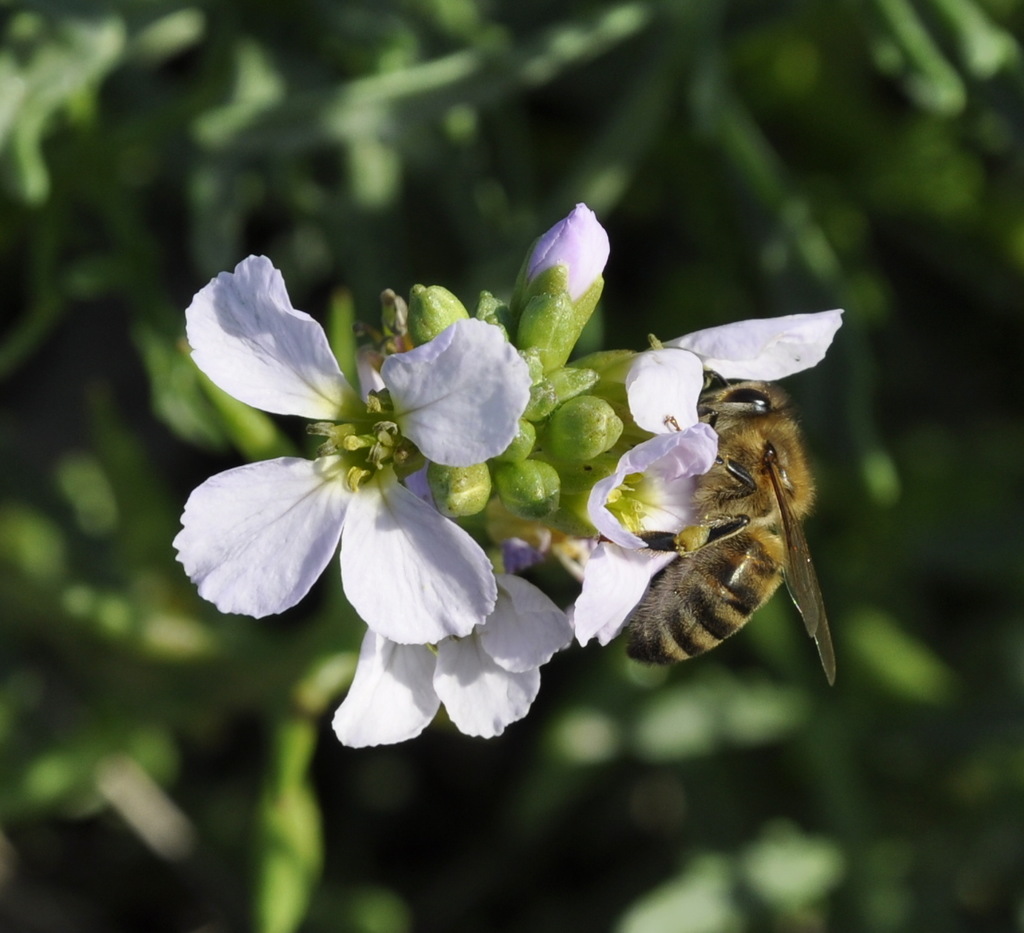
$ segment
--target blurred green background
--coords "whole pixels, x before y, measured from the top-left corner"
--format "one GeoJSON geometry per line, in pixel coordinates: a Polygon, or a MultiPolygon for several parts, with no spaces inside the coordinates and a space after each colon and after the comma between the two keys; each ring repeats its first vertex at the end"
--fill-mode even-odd
{"type": "MultiPolygon", "coordinates": [[[[1024,76],[1022,0],[666,0],[659,2],[412,0],[54,3],[0,5],[0,932],[609,931],[624,933],[1024,931],[1024,494],[1024,76]],[[542,692],[529,717],[491,742],[464,738],[442,720],[407,745],[359,751],[339,747],[328,725],[351,675],[361,630],[332,572],[300,607],[268,621],[222,616],[197,597],[170,548],[187,493],[211,473],[303,444],[299,426],[250,411],[202,384],[183,347],[183,311],[197,288],[250,253],[267,253],[284,272],[294,303],[327,324],[344,357],[352,319],[375,320],[382,288],[442,283],[471,303],[481,287],[506,295],[529,242],[580,201],[594,207],[612,237],[605,297],[585,348],[629,347],[742,318],[846,307],[845,324],[824,364],[787,382],[800,404],[821,481],[820,508],[807,527],[837,641],[838,681],[830,690],[791,606],[780,596],[739,636],[705,658],[659,673],[627,662],[622,644],[569,648],[544,668],[542,692]]],[[[549,592],[565,604],[576,594],[563,575],[541,572],[549,592]]]]}

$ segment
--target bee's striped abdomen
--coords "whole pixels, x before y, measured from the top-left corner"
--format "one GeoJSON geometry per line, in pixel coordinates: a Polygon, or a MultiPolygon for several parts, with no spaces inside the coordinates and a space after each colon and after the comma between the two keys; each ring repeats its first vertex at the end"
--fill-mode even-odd
{"type": "Polygon", "coordinates": [[[711,649],[743,626],[755,610],[765,603],[781,582],[781,551],[776,537],[742,532],[672,562],[653,581],[630,620],[628,652],[631,657],[649,663],[667,664],[699,655],[711,649]]]}

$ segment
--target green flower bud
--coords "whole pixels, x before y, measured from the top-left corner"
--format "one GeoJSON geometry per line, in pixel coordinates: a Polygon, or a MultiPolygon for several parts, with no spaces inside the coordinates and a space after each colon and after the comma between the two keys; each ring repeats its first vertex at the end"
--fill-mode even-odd
{"type": "Polygon", "coordinates": [[[516,463],[526,459],[533,450],[536,442],[536,429],[533,424],[524,419],[520,419],[516,436],[505,451],[493,459],[497,462],[503,462],[516,463]]]}
{"type": "Polygon", "coordinates": [[[467,310],[457,297],[444,287],[415,285],[411,290],[408,312],[408,332],[416,346],[427,343],[456,321],[470,317],[467,310]]]}
{"type": "Polygon", "coordinates": [[[543,447],[553,458],[569,461],[588,461],[610,449],[618,440],[622,433],[623,423],[608,402],[595,396],[581,395],[567,401],[558,407],[551,416],[545,429],[543,439],[543,447]]]}
{"type": "Polygon", "coordinates": [[[486,464],[478,464],[467,467],[452,467],[430,462],[427,468],[427,480],[437,508],[441,513],[449,517],[459,517],[477,514],[485,507],[490,498],[492,487],[490,473],[486,464]]]}
{"type": "Polygon", "coordinates": [[[567,366],[552,372],[548,377],[559,400],[564,402],[589,390],[600,380],[598,373],[590,369],[567,366]]]}
{"type": "Polygon", "coordinates": [[[580,314],[566,291],[561,293],[539,295],[531,299],[525,306],[519,324],[517,335],[517,344],[520,349],[537,349],[545,374],[565,364],[591,313],[580,314]]]}
{"type": "Polygon", "coordinates": [[[531,385],[536,384],[542,380],[544,376],[544,370],[538,349],[532,348],[530,349],[520,349],[520,355],[526,362],[528,366],[528,370],[531,380],[531,385]]]}
{"type": "Polygon", "coordinates": [[[605,350],[589,354],[575,360],[569,365],[573,368],[585,368],[595,370],[602,379],[610,379],[618,381],[624,381],[630,365],[637,354],[631,350],[605,350]]]}
{"type": "Polygon", "coordinates": [[[532,297],[558,294],[563,292],[569,293],[570,284],[568,267],[564,264],[557,264],[546,269],[528,281],[526,296],[527,303],[532,297]]]}
{"type": "Polygon", "coordinates": [[[514,286],[510,309],[514,320],[520,321],[525,308],[530,300],[537,297],[548,297],[569,292],[569,271],[567,265],[559,264],[551,267],[528,282],[526,276],[528,269],[528,263],[524,263],[514,286]]]}
{"type": "Polygon", "coordinates": [[[381,319],[386,334],[405,335],[408,330],[408,304],[390,288],[384,290],[380,296],[382,307],[381,319]]]}
{"type": "Polygon", "coordinates": [[[514,329],[512,316],[508,305],[497,298],[489,292],[483,291],[480,296],[476,310],[475,316],[479,319],[500,327],[507,339],[514,329]]]}
{"type": "Polygon", "coordinates": [[[602,293],[604,281],[600,276],[574,303],[574,307],[578,318],[583,322],[580,328],[587,323],[596,308],[602,293]]]}
{"type": "Polygon", "coordinates": [[[615,471],[620,456],[616,453],[606,453],[588,461],[580,461],[548,460],[559,474],[562,495],[589,494],[594,484],[615,471]]]}
{"type": "Polygon", "coordinates": [[[539,519],[545,518],[558,507],[560,495],[560,479],[554,467],[547,463],[531,459],[517,463],[499,463],[494,470],[494,483],[502,503],[509,512],[522,518],[539,519]]]}
{"type": "Polygon", "coordinates": [[[532,386],[530,392],[530,398],[523,415],[525,419],[532,422],[541,421],[550,415],[558,405],[559,401],[553,384],[550,380],[544,379],[532,386]]]}

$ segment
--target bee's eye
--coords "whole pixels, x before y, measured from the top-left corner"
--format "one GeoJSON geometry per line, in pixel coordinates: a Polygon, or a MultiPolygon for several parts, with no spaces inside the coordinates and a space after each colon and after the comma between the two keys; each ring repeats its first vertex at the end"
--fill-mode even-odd
{"type": "Polygon", "coordinates": [[[737,404],[752,405],[762,411],[768,411],[771,407],[771,403],[769,397],[763,392],[757,389],[750,387],[739,387],[728,393],[724,401],[733,404],[737,404]]]}

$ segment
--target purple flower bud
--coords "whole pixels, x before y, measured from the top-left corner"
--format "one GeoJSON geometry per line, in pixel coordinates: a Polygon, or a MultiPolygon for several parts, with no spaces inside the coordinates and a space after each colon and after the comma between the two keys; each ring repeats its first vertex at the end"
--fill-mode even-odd
{"type": "Polygon", "coordinates": [[[526,279],[528,283],[547,270],[563,264],[568,270],[568,289],[571,299],[575,302],[584,294],[602,274],[609,255],[609,242],[607,234],[592,210],[580,202],[571,213],[539,238],[528,261],[526,279]]]}

